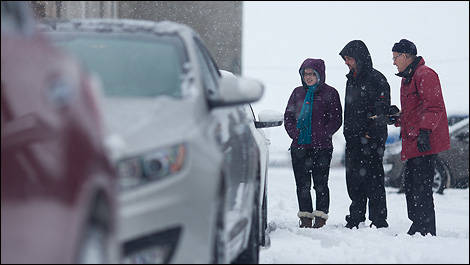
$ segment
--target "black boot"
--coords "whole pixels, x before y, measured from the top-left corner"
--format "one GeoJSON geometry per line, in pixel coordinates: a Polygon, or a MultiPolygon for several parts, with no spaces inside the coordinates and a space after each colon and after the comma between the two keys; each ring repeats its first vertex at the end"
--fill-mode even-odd
{"type": "Polygon", "coordinates": [[[374,226],[378,229],[379,228],[387,228],[389,226],[387,222],[384,220],[380,220],[382,221],[376,221],[371,223],[370,225],[371,229],[373,225],[374,226]]]}
{"type": "Polygon", "coordinates": [[[348,222],[345,226],[346,228],[353,229],[351,228],[356,227],[358,230],[359,228],[359,223],[352,222],[348,222]]]}
{"type": "Polygon", "coordinates": [[[406,234],[413,235],[418,232],[423,236],[426,236],[428,233],[432,235],[433,236],[435,236],[435,233],[432,233],[430,229],[426,229],[423,225],[414,224],[416,223],[414,221],[406,234]]]}
{"type": "Polygon", "coordinates": [[[349,214],[345,218],[346,222],[347,220],[347,225],[346,223],[345,227],[351,229],[354,227],[358,228],[356,229],[360,228],[358,227],[361,221],[352,219],[349,214]]]}
{"type": "Polygon", "coordinates": [[[414,235],[417,231],[418,230],[417,225],[416,226],[414,222],[413,222],[407,233],[407,234],[412,235],[414,235]]]}

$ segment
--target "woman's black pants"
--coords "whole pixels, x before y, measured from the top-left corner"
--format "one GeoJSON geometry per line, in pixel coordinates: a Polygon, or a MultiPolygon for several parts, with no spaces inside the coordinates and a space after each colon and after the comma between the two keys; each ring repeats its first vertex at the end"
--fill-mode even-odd
{"type": "Polygon", "coordinates": [[[313,212],[311,192],[311,180],[313,177],[313,187],[315,191],[316,199],[316,210],[328,214],[329,210],[330,197],[329,193],[328,182],[329,172],[333,149],[318,149],[310,148],[292,147],[291,152],[292,164],[294,172],[299,210],[300,211],[312,213],[313,212]]]}

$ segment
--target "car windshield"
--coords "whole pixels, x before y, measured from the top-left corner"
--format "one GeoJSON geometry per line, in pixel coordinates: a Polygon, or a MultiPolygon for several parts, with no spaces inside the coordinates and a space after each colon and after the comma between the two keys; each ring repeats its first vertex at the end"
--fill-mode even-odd
{"type": "Polygon", "coordinates": [[[181,82],[183,60],[182,55],[178,49],[183,47],[180,38],[173,35],[151,36],[143,36],[135,34],[113,34],[83,33],[63,33],[55,32],[50,35],[57,45],[62,47],[77,56],[88,69],[98,75],[102,81],[105,96],[120,97],[155,97],[164,95],[178,98],[182,96],[181,82]]]}

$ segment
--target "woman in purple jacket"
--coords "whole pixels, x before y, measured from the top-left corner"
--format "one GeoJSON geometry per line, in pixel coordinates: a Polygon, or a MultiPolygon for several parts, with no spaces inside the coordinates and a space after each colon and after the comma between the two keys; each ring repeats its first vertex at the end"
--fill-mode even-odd
{"type": "Polygon", "coordinates": [[[299,70],[302,86],[296,87],[290,96],[284,116],[285,129],[292,140],[291,149],[292,164],[296,183],[297,196],[299,207],[298,217],[300,218],[300,227],[312,227],[312,219],[316,218],[313,228],[319,228],[325,225],[329,211],[329,195],[328,180],[330,164],[333,150],[332,135],[342,126],[342,107],[337,90],[325,83],[325,66],[323,60],[307,58],[302,64],[299,70]],[[311,178],[313,178],[314,188],[316,196],[316,210],[313,211],[311,192],[311,178]]]}

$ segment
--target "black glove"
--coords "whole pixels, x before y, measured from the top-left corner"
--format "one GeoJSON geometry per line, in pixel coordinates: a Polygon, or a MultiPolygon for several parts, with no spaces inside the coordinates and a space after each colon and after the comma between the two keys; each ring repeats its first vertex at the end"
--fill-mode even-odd
{"type": "Polygon", "coordinates": [[[420,129],[419,132],[417,144],[418,151],[421,152],[425,152],[431,150],[430,140],[429,139],[429,135],[431,134],[431,130],[420,129]]]}
{"type": "Polygon", "coordinates": [[[399,108],[395,105],[391,105],[389,109],[388,118],[387,124],[389,125],[393,125],[397,120],[400,116],[400,112],[399,108]]]}

